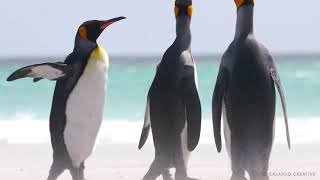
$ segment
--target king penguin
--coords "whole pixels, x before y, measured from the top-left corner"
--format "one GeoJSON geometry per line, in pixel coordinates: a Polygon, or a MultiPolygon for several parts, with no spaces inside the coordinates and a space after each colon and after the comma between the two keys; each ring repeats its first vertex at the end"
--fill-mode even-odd
{"type": "Polygon", "coordinates": [[[280,95],[281,99],[285,122],[287,141],[290,150],[290,140],[285,99],[282,88],[278,72],[272,56],[266,48],[255,39],[253,31],[253,24],[254,0],[235,0],[237,7],[237,18],[235,38],[223,55],[213,95],[212,103],[212,107],[214,134],[217,150],[221,152],[221,114],[223,114],[224,124],[224,135],[228,154],[231,160],[232,180],[245,180],[245,171],[247,171],[251,180],[265,180],[269,179],[267,174],[269,163],[269,159],[274,138],[275,122],[275,107],[276,103],[275,84],[280,95]]]}
{"type": "Polygon", "coordinates": [[[53,162],[49,173],[48,180],[56,180],[64,170],[69,169],[72,176],[73,180],[84,180],[84,162],[92,153],[100,126],[102,122],[106,89],[105,85],[107,78],[106,74],[109,64],[109,59],[104,49],[97,44],[96,40],[104,30],[113,23],[126,18],[124,17],[119,17],[104,21],[93,20],[84,22],[78,29],[75,40],[75,44],[73,52],[65,58],[64,63],[50,63],[36,64],[19,69],[9,76],[7,80],[10,81],[26,77],[30,77],[34,78],[34,83],[42,79],[57,80],[55,89],[53,99],[50,117],[50,126],[51,140],[53,151],[53,162]]]}
{"type": "Polygon", "coordinates": [[[139,144],[139,150],[144,145],[147,139],[150,128],[151,126],[155,150],[155,158],[143,180],[154,180],[161,174],[164,180],[172,180],[169,168],[173,167],[176,169],[175,176],[175,180],[193,180],[187,176],[187,165],[189,157],[189,153],[195,149],[199,141],[201,125],[201,106],[197,88],[197,75],[195,62],[191,53],[191,35],[190,26],[192,14],[192,0],[176,0],[174,10],[176,18],[176,38],[172,45],[166,50],[159,65],[158,65],[156,74],[148,93],[144,124],[139,144]]]}

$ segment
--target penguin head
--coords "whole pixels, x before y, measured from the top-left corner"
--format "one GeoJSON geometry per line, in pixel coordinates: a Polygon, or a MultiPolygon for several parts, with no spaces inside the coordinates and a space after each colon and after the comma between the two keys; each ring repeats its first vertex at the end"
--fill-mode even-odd
{"type": "Polygon", "coordinates": [[[191,19],[193,11],[192,2],[192,0],[177,0],[175,1],[175,5],[174,12],[176,17],[183,16],[187,16],[191,19]]]}
{"type": "Polygon", "coordinates": [[[248,4],[255,5],[255,0],[234,0],[237,7],[237,10],[239,10],[241,6],[246,5],[250,5],[248,4]]]}
{"type": "Polygon", "coordinates": [[[87,21],[80,25],[80,26],[78,29],[77,36],[80,36],[83,40],[92,42],[96,43],[97,38],[98,38],[103,31],[105,29],[112,24],[123,19],[125,19],[125,17],[118,17],[108,20],[104,21],[96,20],[91,20],[87,21]]]}

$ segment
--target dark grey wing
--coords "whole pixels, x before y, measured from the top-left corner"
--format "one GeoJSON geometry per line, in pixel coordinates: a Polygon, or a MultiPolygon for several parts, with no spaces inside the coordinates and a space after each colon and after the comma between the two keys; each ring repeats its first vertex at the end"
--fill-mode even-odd
{"type": "MultiPolygon", "coordinates": [[[[138,149],[141,149],[144,145],[146,142],[150,131],[151,125],[150,105],[150,94],[153,88],[154,82],[155,79],[154,79],[151,85],[148,93],[146,107],[144,119],[144,122],[140,138],[139,142],[138,149]]],[[[160,64],[158,64],[156,68],[156,72],[158,71],[160,64]]]]}
{"type": "Polygon", "coordinates": [[[71,76],[72,72],[72,66],[66,64],[60,63],[44,63],[40,64],[37,64],[24,67],[19,69],[10,75],[7,79],[7,81],[12,81],[23,78],[27,77],[31,77],[34,78],[34,82],[36,82],[44,78],[47,79],[52,80],[56,80],[70,76],[71,76]]]}
{"type": "Polygon", "coordinates": [[[216,147],[218,152],[221,152],[222,147],[221,138],[221,121],[222,107],[223,101],[227,87],[227,82],[228,72],[226,68],[221,65],[219,71],[214,90],[212,101],[212,117],[213,123],[214,135],[216,147]]]}
{"type": "Polygon", "coordinates": [[[34,78],[33,81],[35,83],[43,79],[44,78],[34,78]]]}
{"type": "Polygon", "coordinates": [[[190,71],[193,73],[187,73],[185,74],[190,74],[182,80],[182,86],[183,98],[186,110],[187,130],[187,146],[189,151],[193,151],[196,147],[198,144],[200,138],[201,128],[201,106],[200,99],[198,93],[195,76],[196,71],[195,71],[194,67],[190,66],[186,66],[184,71],[190,71]]]}
{"type": "Polygon", "coordinates": [[[147,99],[147,103],[145,113],[144,119],[144,123],[140,139],[138,149],[141,149],[144,145],[148,137],[150,130],[151,125],[150,116],[150,100],[148,95],[147,99]]]}
{"type": "Polygon", "coordinates": [[[291,148],[290,138],[289,127],[287,112],[286,106],[286,102],[282,86],[280,79],[280,77],[278,72],[274,63],[274,61],[271,55],[268,55],[269,60],[270,64],[270,73],[273,80],[275,84],[281,99],[282,106],[284,117],[285,122],[286,130],[287,141],[289,149],[291,148]]]}

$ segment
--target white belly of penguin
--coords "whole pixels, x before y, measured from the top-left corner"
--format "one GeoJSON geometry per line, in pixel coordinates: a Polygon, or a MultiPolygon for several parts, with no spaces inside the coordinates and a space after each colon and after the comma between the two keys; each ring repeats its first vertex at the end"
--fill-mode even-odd
{"type": "Polygon", "coordinates": [[[64,138],[66,146],[74,167],[80,167],[80,164],[86,160],[91,154],[94,148],[97,135],[101,125],[103,118],[103,114],[105,99],[105,95],[106,91],[105,87],[106,79],[107,64],[105,60],[90,59],[86,68],[70,95],[67,102],[66,113],[66,125],[64,133],[64,138]]]}

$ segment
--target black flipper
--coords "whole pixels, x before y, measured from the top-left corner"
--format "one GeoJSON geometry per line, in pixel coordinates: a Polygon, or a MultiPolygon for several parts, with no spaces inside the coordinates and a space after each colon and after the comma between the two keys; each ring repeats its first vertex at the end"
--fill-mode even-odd
{"type": "Polygon", "coordinates": [[[275,84],[281,99],[282,106],[284,117],[286,129],[286,133],[287,139],[288,148],[291,149],[290,135],[289,130],[288,116],[287,115],[286,102],[284,94],[281,83],[279,74],[278,72],[275,64],[273,58],[270,53],[266,50],[266,55],[267,55],[269,60],[269,64],[270,68],[269,67],[270,73],[270,74],[275,84]]]}
{"type": "Polygon", "coordinates": [[[148,135],[150,131],[151,124],[150,117],[150,104],[149,97],[148,95],[146,109],[145,113],[144,122],[144,123],[140,139],[138,149],[141,149],[144,145],[148,137],[148,135]]]}
{"type": "Polygon", "coordinates": [[[198,144],[200,136],[201,128],[201,105],[200,100],[197,89],[196,81],[194,76],[189,76],[183,80],[183,97],[186,109],[187,129],[187,143],[188,149],[189,151],[193,151],[196,147],[198,144]]]}
{"type": "Polygon", "coordinates": [[[221,152],[222,147],[221,138],[221,122],[222,106],[225,93],[225,92],[227,88],[227,71],[221,64],[219,71],[213,95],[212,102],[212,117],[213,123],[214,135],[216,147],[218,152],[221,152]]]}
{"type": "Polygon", "coordinates": [[[35,83],[43,79],[44,78],[34,78],[33,81],[35,83]]]}
{"type": "Polygon", "coordinates": [[[287,138],[288,148],[291,149],[290,137],[289,128],[287,112],[286,106],[286,102],[282,87],[279,75],[275,67],[271,67],[270,70],[271,76],[276,86],[281,99],[282,106],[284,117],[286,129],[286,134],[287,138]]]}
{"type": "Polygon", "coordinates": [[[7,81],[12,81],[23,78],[27,77],[31,77],[34,78],[34,82],[36,82],[44,78],[47,79],[52,80],[56,80],[67,77],[72,75],[72,66],[70,65],[65,64],[61,63],[44,63],[40,64],[37,64],[24,67],[16,71],[10,75],[7,79],[7,81]]]}

